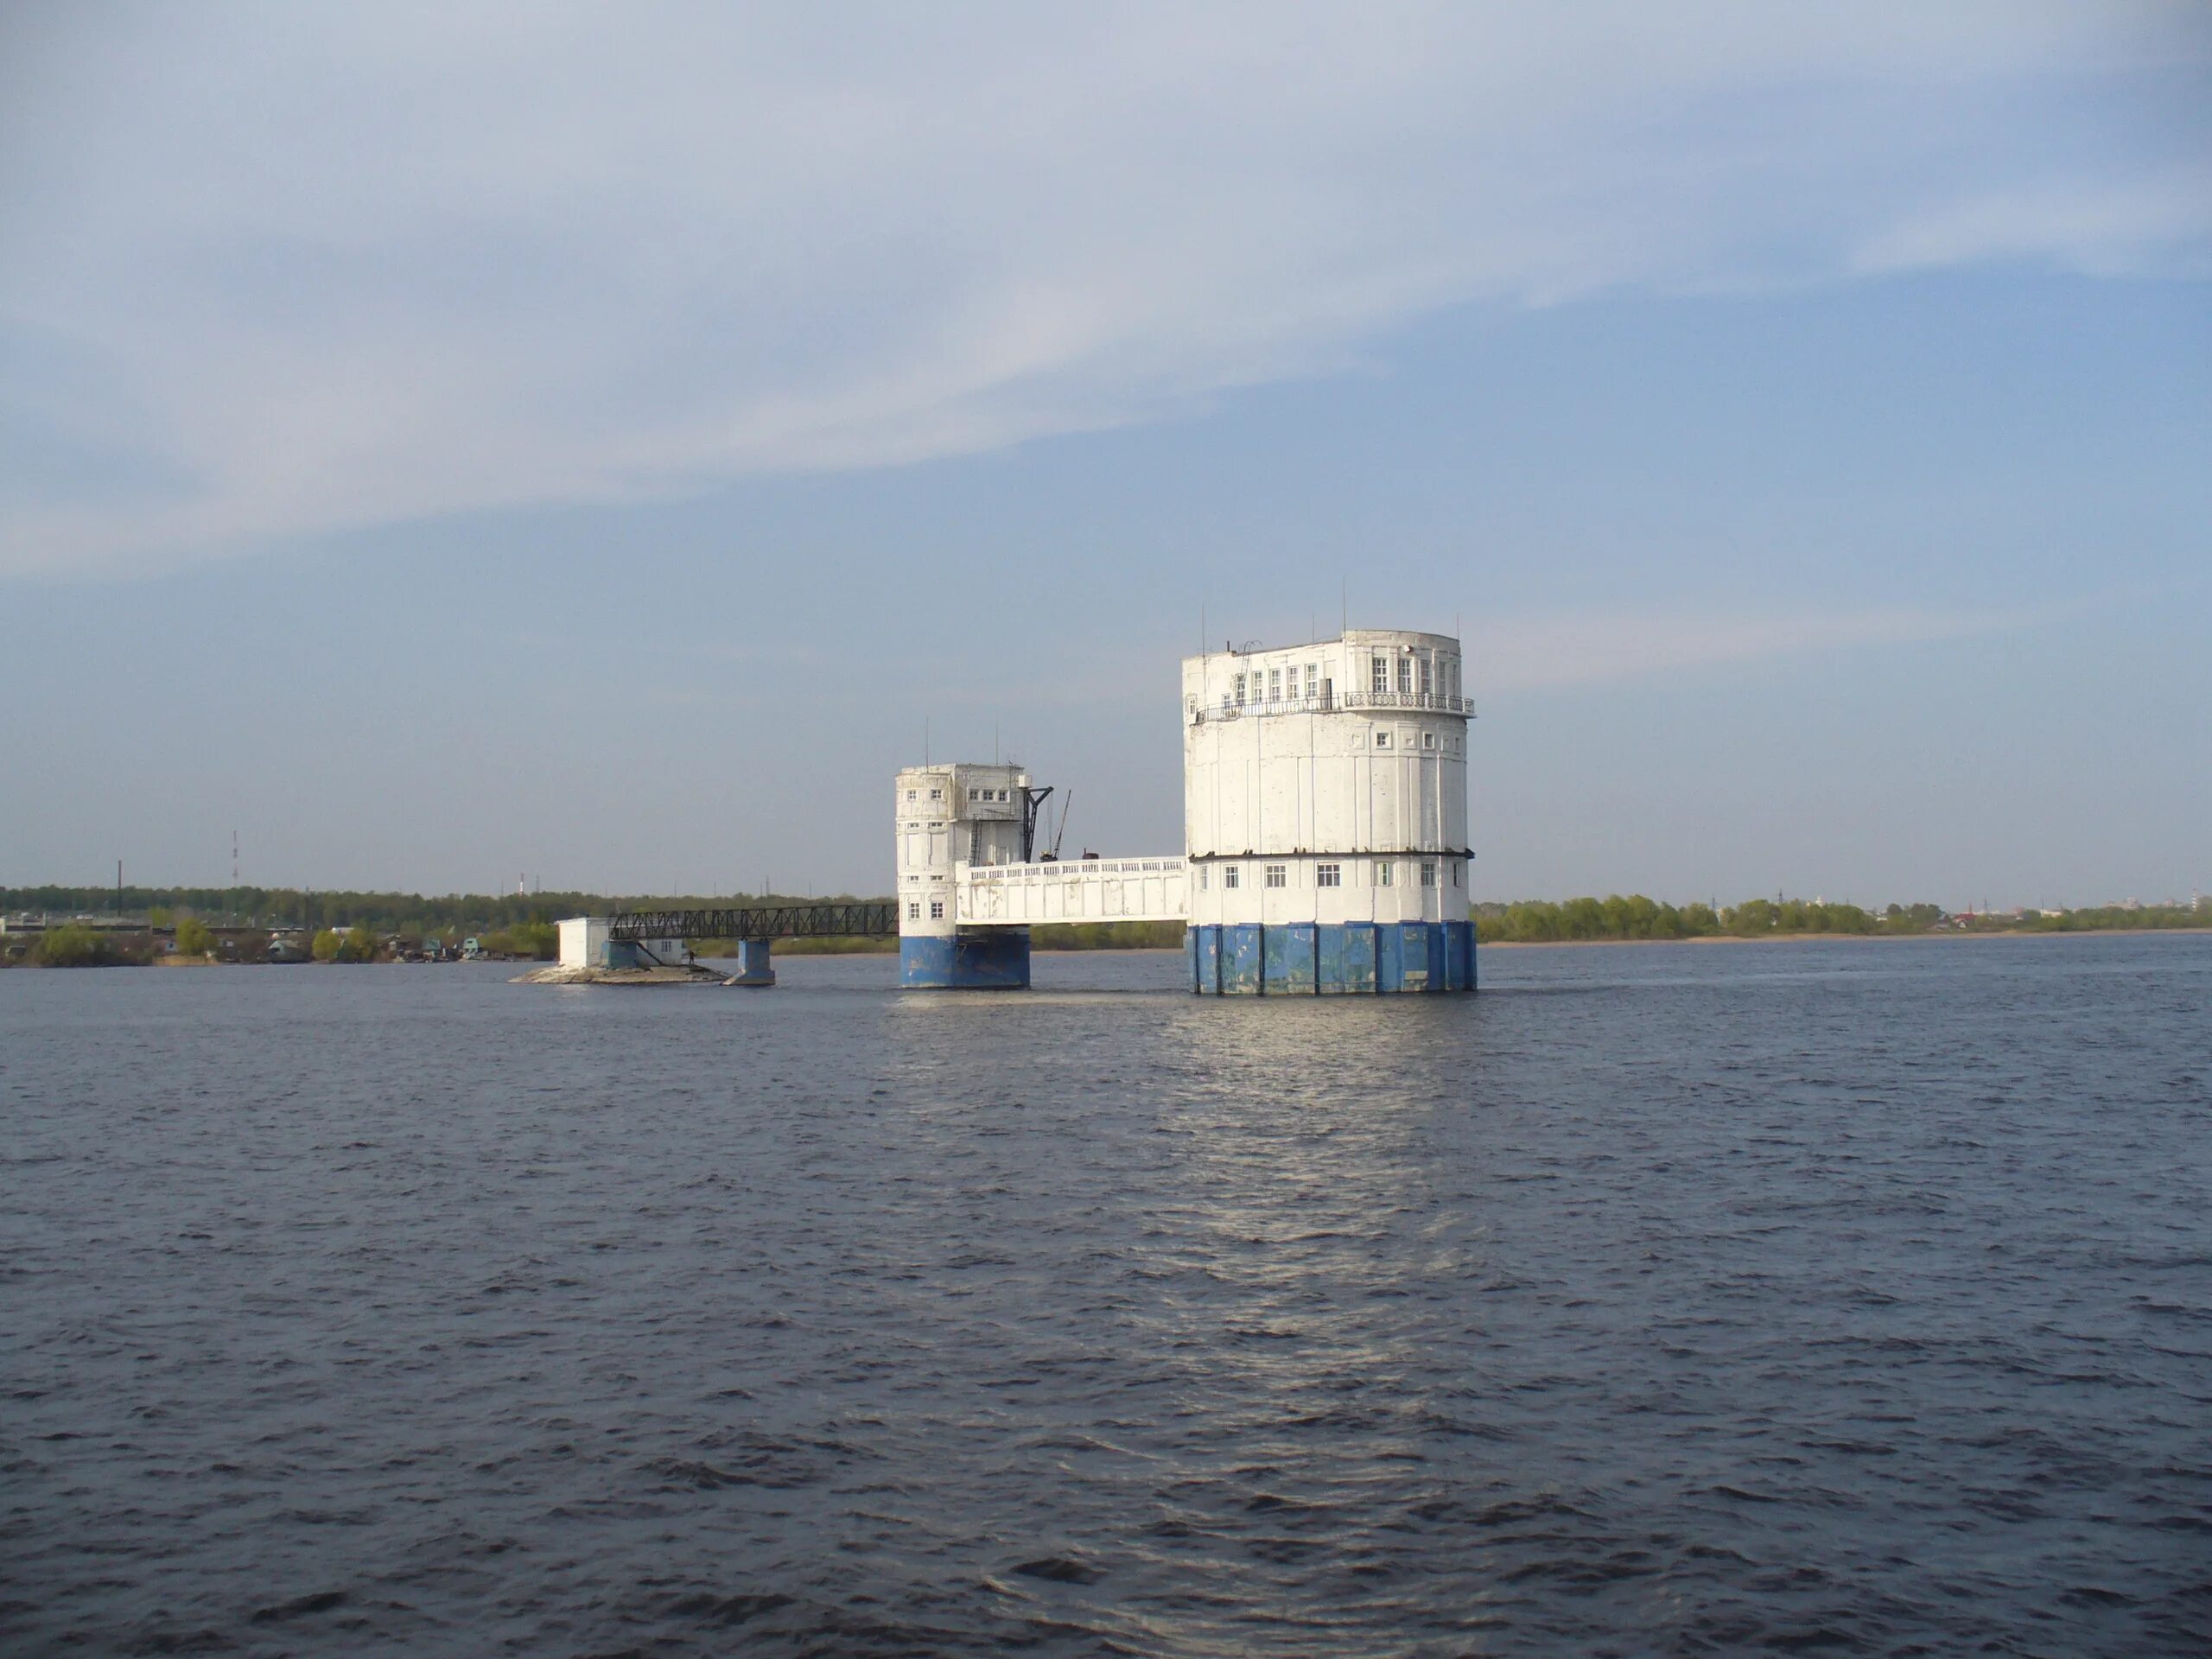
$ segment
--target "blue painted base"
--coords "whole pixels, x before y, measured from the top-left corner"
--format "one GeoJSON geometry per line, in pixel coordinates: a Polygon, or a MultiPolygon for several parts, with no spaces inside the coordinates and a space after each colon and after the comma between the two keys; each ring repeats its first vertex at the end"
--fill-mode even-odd
{"type": "Polygon", "coordinates": [[[1031,938],[1026,928],[962,929],[950,937],[903,937],[900,941],[900,983],[906,988],[1027,988],[1030,983],[1031,938]]]}
{"type": "Polygon", "coordinates": [[[1244,925],[1192,926],[1186,931],[1186,955],[1192,989],[1196,993],[1222,995],[1297,995],[1381,994],[1473,990],[1477,987],[1474,929],[1472,922],[1437,923],[1244,925]]]}
{"type": "Polygon", "coordinates": [[[772,941],[765,938],[741,940],[737,944],[735,972],[730,976],[730,983],[742,987],[772,987],[777,981],[772,964],[772,941]]]}

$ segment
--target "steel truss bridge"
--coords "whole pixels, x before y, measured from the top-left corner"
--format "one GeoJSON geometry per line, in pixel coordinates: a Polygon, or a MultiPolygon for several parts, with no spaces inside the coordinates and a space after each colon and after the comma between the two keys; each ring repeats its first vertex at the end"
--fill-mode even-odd
{"type": "Polygon", "coordinates": [[[608,919],[608,938],[619,941],[649,941],[668,939],[767,939],[819,937],[890,936],[898,933],[897,906],[891,900],[757,906],[721,909],[647,911],[613,914],[608,919]]]}

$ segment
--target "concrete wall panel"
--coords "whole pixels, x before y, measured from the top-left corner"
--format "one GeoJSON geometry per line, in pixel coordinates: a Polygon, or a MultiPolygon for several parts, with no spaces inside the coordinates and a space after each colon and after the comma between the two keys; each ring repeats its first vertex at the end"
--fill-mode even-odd
{"type": "Polygon", "coordinates": [[[1376,988],[1376,927],[1370,923],[1353,923],[1338,926],[1322,926],[1319,935],[1318,988],[1325,994],[1372,994],[1376,988]]]}
{"type": "Polygon", "coordinates": [[[1219,993],[1224,995],[1258,995],[1262,988],[1263,931],[1257,924],[1226,925],[1221,928],[1219,993]]]}
{"type": "Polygon", "coordinates": [[[1316,925],[1295,923],[1264,926],[1264,970],[1262,988],[1265,995],[1313,995],[1316,982],[1316,925]]]}

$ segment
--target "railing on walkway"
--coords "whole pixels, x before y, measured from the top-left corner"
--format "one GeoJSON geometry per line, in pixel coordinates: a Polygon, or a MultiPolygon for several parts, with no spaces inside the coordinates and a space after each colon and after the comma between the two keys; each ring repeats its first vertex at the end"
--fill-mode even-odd
{"type": "Polygon", "coordinates": [[[1016,881],[1089,876],[1181,873],[1186,868],[1185,858],[1177,856],[1145,859],[1082,859],[982,866],[957,864],[960,880],[972,881],[1016,881]]]}

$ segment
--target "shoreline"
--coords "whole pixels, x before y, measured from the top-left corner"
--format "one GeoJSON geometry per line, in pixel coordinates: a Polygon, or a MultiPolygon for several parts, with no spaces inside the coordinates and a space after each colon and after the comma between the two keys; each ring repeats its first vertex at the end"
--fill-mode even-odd
{"type": "Polygon", "coordinates": [[[2200,936],[2212,932],[2212,926],[2124,929],[1935,931],[1913,933],[1854,933],[1827,931],[1775,933],[1756,936],[1718,934],[1677,938],[1606,938],[1545,940],[1497,940],[1483,938],[1480,921],[1477,923],[1477,946],[1484,950],[1557,948],[1601,945],[1760,945],[1781,943],[1825,942],[1861,944],[1888,942],[1930,942],[1967,939],[1980,940],[2200,936]]]}

